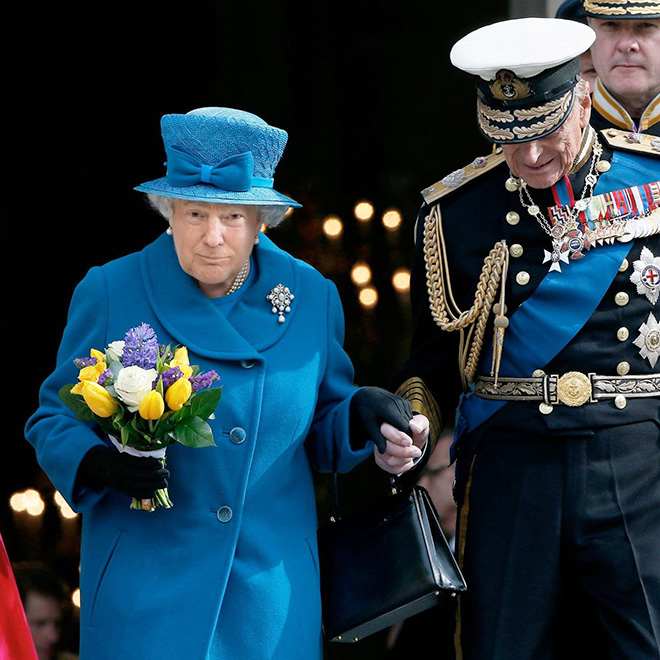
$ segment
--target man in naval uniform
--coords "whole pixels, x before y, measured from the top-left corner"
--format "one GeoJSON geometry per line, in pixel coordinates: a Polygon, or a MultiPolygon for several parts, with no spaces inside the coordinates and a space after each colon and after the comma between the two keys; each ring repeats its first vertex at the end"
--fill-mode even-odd
{"type": "Polygon", "coordinates": [[[469,588],[457,599],[456,656],[468,660],[538,660],[575,658],[598,639],[605,648],[598,657],[643,660],[660,658],[660,157],[636,142],[620,149],[589,124],[591,106],[588,90],[579,75],[579,55],[591,46],[595,32],[582,23],[549,18],[529,18],[501,22],[472,32],[452,47],[451,60],[457,68],[477,76],[478,127],[494,149],[424,190],[417,228],[410,289],[414,328],[410,354],[392,386],[432,421],[431,447],[444,425],[457,424],[452,454],[456,461],[455,497],[459,508],[456,550],[469,588]],[[571,634],[584,635],[585,620],[595,623],[599,630],[578,649],[571,634]]]}
{"type": "Polygon", "coordinates": [[[660,151],[660,54],[660,0],[584,0],[583,4],[588,24],[596,33],[596,39],[591,49],[592,60],[598,77],[593,92],[592,125],[599,130],[608,127],[619,128],[629,140],[633,139],[650,144],[655,136],[656,149],[660,151]]]}

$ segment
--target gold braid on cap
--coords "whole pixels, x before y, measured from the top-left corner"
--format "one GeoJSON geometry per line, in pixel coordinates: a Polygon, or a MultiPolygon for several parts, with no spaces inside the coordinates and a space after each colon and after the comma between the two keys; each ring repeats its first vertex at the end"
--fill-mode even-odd
{"type": "Polygon", "coordinates": [[[587,13],[591,13],[615,17],[620,16],[638,16],[642,17],[647,15],[658,14],[659,10],[657,1],[649,0],[607,0],[603,1],[593,0],[587,0],[584,4],[584,8],[587,13]]]}
{"type": "Polygon", "coordinates": [[[425,220],[423,240],[429,306],[435,323],[444,331],[460,331],[459,366],[463,387],[466,392],[474,379],[480,356],[489,315],[492,311],[496,314],[493,344],[493,363],[491,373],[497,379],[505,328],[509,325],[505,315],[504,295],[509,253],[505,240],[497,242],[484,261],[473,303],[469,310],[461,311],[454,301],[449,275],[445,241],[443,236],[441,212],[437,203],[425,220]],[[500,301],[495,303],[499,288],[500,301]]]}

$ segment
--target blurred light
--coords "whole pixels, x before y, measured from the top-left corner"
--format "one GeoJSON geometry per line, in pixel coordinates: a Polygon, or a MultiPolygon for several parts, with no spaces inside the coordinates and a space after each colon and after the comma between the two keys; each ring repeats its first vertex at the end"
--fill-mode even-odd
{"type": "Polygon", "coordinates": [[[45,505],[39,493],[33,489],[28,489],[24,491],[15,493],[10,498],[10,505],[13,510],[19,512],[25,511],[31,515],[36,516],[41,515],[45,509],[45,505]]]}
{"type": "Polygon", "coordinates": [[[63,517],[68,519],[77,517],[77,515],[71,508],[59,491],[56,491],[54,495],[54,499],[56,503],[60,509],[60,513],[63,517]]]}
{"type": "Polygon", "coordinates": [[[359,301],[362,306],[368,308],[374,307],[378,301],[378,294],[376,289],[372,286],[368,286],[360,290],[359,297],[359,301]]]}
{"type": "Polygon", "coordinates": [[[369,283],[371,279],[371,270],[369,266],[364,262],[356,262],[351,270],[351,278],[355,285],[359,286],[363,286],[369,283]]]}
{"type": "Polygon", "coordinates": [[[71,597],[72,603],[73,603],[75,607],[80,608],[81,599],[80,590],[81,589],[77,588],[72,592],[71,597]]]}
{"type": "Polygon", "coordinates": [[[369,221],[372,217],[374,213],[374,208],[371,202],[363,201],[356,204],[354,208],[354,214],[357,219],[362,222],[369,221]]]}
{"type": "Polygon", "coordinates": [[[336,216],[327,216],[323,223],[323,230],[325,234],[329,237],[333,238],[339,236],[343,231],[343,224],[340,218],[336,216]]]}
{"type": "Polygon", "coordinates": [[[393,274],[392,279],[392,284],[395,289],[400,292],[407,292],[410,288],[410,273],[408,269],[404,268],[400,268],[393,274]]]}
{"type": "Polygon", "coordinates": [[[294,211],[294,207],[290,207],[292,206],[288,207],[285,213],[285,217],[289,217],[294,211]]]}
{"type": "Polygon", "coordinates": [[[389,230],[393,230],[397,228],[401,225],[402,219],[401,215],[399,211],[395,209],[390,209],[383,214],[382,221],[383,225],[389,230]]]}

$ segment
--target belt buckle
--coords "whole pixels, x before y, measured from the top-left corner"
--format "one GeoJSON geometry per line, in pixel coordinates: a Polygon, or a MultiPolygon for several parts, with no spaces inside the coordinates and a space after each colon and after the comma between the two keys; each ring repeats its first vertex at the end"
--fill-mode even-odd
{"type": "Polygon", "coordinates": [[[572,407],[577,407],[593,400],[592,395],[592,386],[590,377],[580,372],[572,371],[564,374],[558,378],[556,395],[558,400],[565,405],[572,407]]]}

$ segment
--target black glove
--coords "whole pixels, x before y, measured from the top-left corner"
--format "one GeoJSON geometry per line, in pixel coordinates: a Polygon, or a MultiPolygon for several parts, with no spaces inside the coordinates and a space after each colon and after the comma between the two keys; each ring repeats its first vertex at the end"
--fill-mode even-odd
{"type": "Polygon", "coordinates": [[[79,484],[94,489],[105,487],[113,488],[137,499],[145,499],[152,498],[157,490],[167,487],[170,474],[157,458],[134,456],[109,447],[98,445],[87,452],[80,463],[77,480],[79,484]]]}
{"type": "Polygon", "coordinates": [[[409,401],[397,396],[386,390],[376,387],[364,387],[355,394],[351,401],[351,438],[355,437],[358,433],[366,434],[371,441],[377,446],[380,453],[384,453],[386,449],[386,441],[380,430],[381,423],[386,422],[403,432],[409,433],[409,423],[413,415],[409,401]]]}

